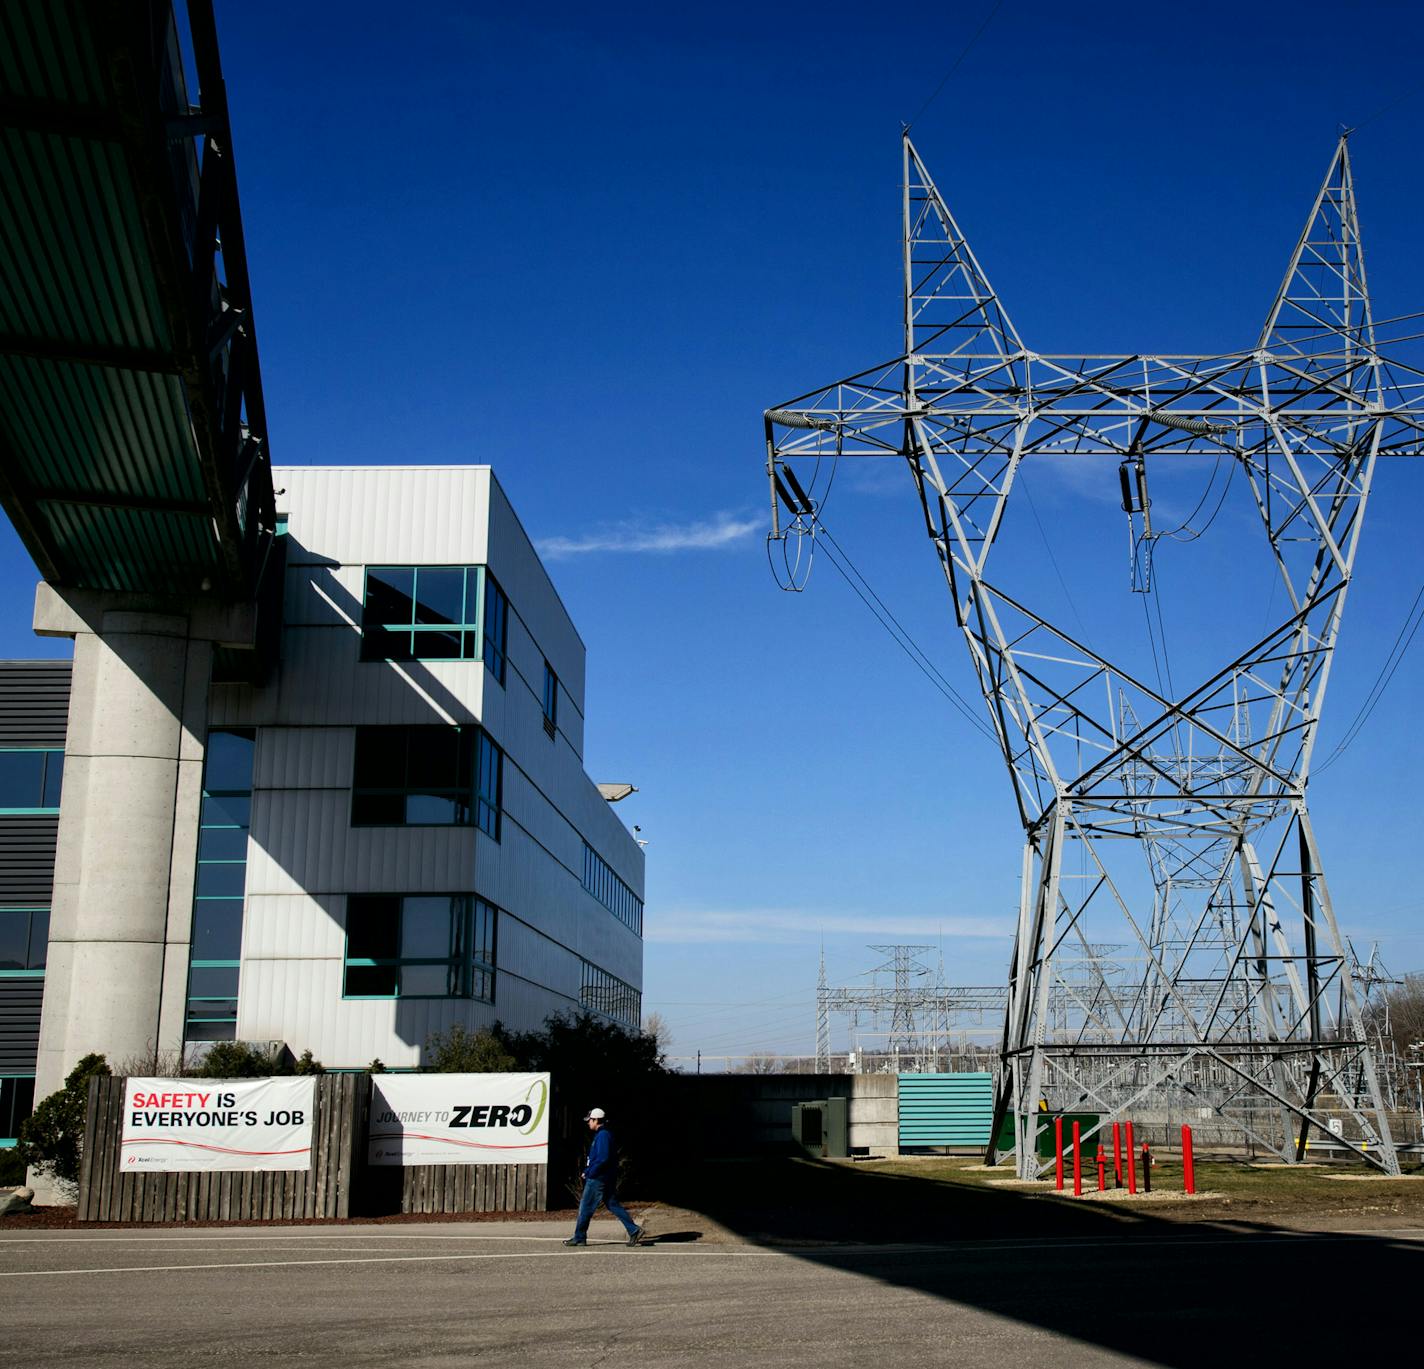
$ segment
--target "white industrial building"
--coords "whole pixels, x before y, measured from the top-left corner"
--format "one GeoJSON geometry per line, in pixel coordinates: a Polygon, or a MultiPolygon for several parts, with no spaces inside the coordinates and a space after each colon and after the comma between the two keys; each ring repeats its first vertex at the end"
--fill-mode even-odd
{"type": "Polygon", "coordinates": [[[286,590],[280,660],[264,684],[218,683],[225,646],[251,631],[241,609],[161,606],[40,587],[35,629],[76,639],[36,1086],[42,1098],[87,1050],[115,1058],[220,1039],[281,1042],[334,1068],[416,1065],[428,1035],[456,1023],[534,1028],[550,1013],[584,1007],[631,1027],[639,1025],[642,966],[643,852],[583,768],[585,647],[490,467],[292,467],[274,471],[286,590]]]}

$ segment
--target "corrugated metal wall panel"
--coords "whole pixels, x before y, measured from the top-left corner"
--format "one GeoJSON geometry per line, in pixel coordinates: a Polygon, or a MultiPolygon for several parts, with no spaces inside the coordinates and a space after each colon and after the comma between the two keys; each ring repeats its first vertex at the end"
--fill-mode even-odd
{"type": "Polygon", "coordinates": [[[72,663],[66,660],[0,661],[0,746],[64,748],[67,729],[72,663]]]}
{"type": "Polygon", "coordinates": [[[30,1074],[35,1068],[44,980],[40,978],[0,978],[0,1073],[30,1074]]]}
{"type": "Polygon", "coordinates": [[[49,906],[52,894],[58,821],[57,815],[0,816],[0,903],[49,906]]]}
{"type": "Polygon", "coordinates": [[[899,1141],[901,1146],[987,1146],[992,1125],[993,1103],[993,1074],[986,1072],[903,1074],[898,1076],[899,1100],[899,1141]]]}
{"type": "Polygon", "coordinates": [[[487,558],[488,467],[355,467],[279,467],[273,471],[275,485],[288,491],[277,503],[292,512],[288,530],[296,548],[318,548],[323,556],[345,564],[482,564],[487,558]]]}
{"type": "Polygon", "coordinates": [[[289,629],[284,633],[278,721],[287,724],[365,723],[370,724],[427,724],[478,721],[487,673],[478,661],[416,661],[393,665],[359,661],[359,637],[348,627],[322,628],[289,629]]]}
{"type": "Polygon", "coordinates": [[[349,817],[349,793],[344,790],[257,790],[253,802],[252,833],[247,866],[248,893],[279,894],[342,892],[442,892],[474,889],[475,830],[471,828],[420,827],[351,828],[349,817]]]}
{"type": "Polygon", "coordinates": [[[344,918],[345,894],[333,894],[317,897],[302,894],[282,895],[248,893],[245,904],[242,953],[244,959],[282,959],[303,960],[343,958],[345,941],[344,918]]]}
{"type": "Polygon", "coordinates": [[[336,626],[359,627],[361,621],[365,566],[337,566],[326,564],[294,564],[289,560],[286,574],[284,620],[286,627],[317,626],[326,627],[336,626]]]}
{"type": "Polygon", "coordinates": [[[253,786],[258,789],[311,789],[334,788],[350,790],[354,749],[354,729],[349,727],[298,728],[264,727],[258,733],[253,786]]]}

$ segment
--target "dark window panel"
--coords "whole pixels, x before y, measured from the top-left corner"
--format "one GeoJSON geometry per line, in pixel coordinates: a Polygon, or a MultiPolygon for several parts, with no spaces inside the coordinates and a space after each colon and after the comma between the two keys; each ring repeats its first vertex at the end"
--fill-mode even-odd
{"type": "Polygon", "coordinates": [[[198,857],[200,861],[245,861],[247,851],[248,831],[245,827],[212,827],[199,829],[198,857]]]}
{"type": "Polygon", "coordinates": [[[240,959],[243,903],[241,899],[196,900],[194,907],[192,957],[198,960],[235,960],[240,959]]]}
{"type": "Polygon", "coordinates": [[[447,727],[414,727],[403,730],[408,740],[408,764],[406,784],[411,789],[437,789],[450,790],[458,787],[459,747],[455,729],[447,727]]]}
{"type": "Polygon", "coordinates": [[[407,630],[393,630],[382,627],[368,627],[363,630],[360,659],[368,661],[390,660],[395,661],[406,661],[415,659],[411,644],[411,633],[407,630]]]}
{"type": "Polygon", "coordinates": [[[363,626],[408,624],[413,621],[415,571],[410,568],[369,568],[366,577],[366,596],[363,614],[363,626]]]}
{"type": "Polygon", "coordinates": [[[0,909],[0,970],[21,970],[29,968],[30,920],[31,916],[29,910],[12,910],[0,909]]]}
{"type": "Polygon", "coordinates": [[[404,825],[421,826],[467,825],[469,821],[469,807],[467,803],[449,794],[411,793],[404,800],[404,825]]]}
{"type": "Polygon", "coordinates": [[[399,955],[403,958],[449,958],[452,952],[452,900],[450,896],[412,896],[404,899],[401,914],[400,946],[399,955]]]}
{"type": "MultiPolygon", "coordinates": [[[[195,965],[190,969],[189,999],[213,999],[230,998],[235,1000],[238,990],[239,970],[237,966],[212,967],[195,965]]],[[[222,1015],[214,1012],[205,1012],[201,1015],[211,1016],[222,1015]]]]}
{"type": "Polygon", "coordinates": [[[422,568],[417,568],[415,618],[416,623],[461,625],[463,621],[465,572],[463,568],[422,568]]]}
{"type": "Polygon", "coordinates": [[[195,1011],[191,1012],[184,1029],[184,1038],[189,1041],[226,1041],[235,1039],[235,1018],[216,1021],[202,1021],[192,1020],[197,1016],[196,1009],[206,1005],[195,1005],[195,1011]]]}
{"type": "Polygon", "coordinates": [[[347,957],[353,959],[392,959],[398,955],[400,911],[400,898],[392,896],[353,895],[348,898],[347,925],[347,957]]]}
{"type": "Polygon", "coordinates": [[[407,964],[400,967],[400,996],[405,997],[447,997],[460,996],[462,988],[458,969],[450,965],[413,965],[407,964]]]}
{"type": "Polygon", "coordinates": [[[32,808],[41,806],[45,757],[44,751],[0,751],[0,808],[32,808]]]}
{"type": "Polygon", "coordinates": [[[64,763],[64,753],[60,751],[49,751],[47,755],[41,806],[56,809],[60,806],[64,763]]]}
{"type": "Polygon", "coordinates": [[[239,826],[246,829],[250,824],[251,799],[249,795],[204,796],[202,804],[200,821],[205,826],[239,826]]]}
{"type": "Polygon", "coordinates": [[[347,965],[345,973],[345,983],[344,992],[349,996],[395,996],[397,990],[398,970],[397,966],[355,966],[347,965]]]}
{"type": "Polygon", "coordinates": [[[209,733],[204,770],[204,787],[207,792],[251,790],[252,784],[254,737],[251,732],[215,731],[209,733]]]}
{"type": "Polygon", "coordinates": [[[407,729],[396,727],[361,727],[356,730],[353,781],[358,788],[398,789],[404,786],[406,779],[407,729]]]}
{"type": "Polygon", "coordinates": [[[445,631],[433,629],[416,630],[412,635],[412,654],[414,659],[422,660],[441,659],[457,659],[461,658],[462,642],[462,634],[457,631],[445,631]]]}
{"type": "Polygon", "coordinates": [[[402,825],[404,821],[405,799],[401,793],[386,794],[358,793],[353,796],[352,815],[352,824],[360,826],[402,825]]]}
{"type": "Polygon", "coordinates": [[[36,909],[31,913],[30,930],[29,969],[45,969],[47,961],[47,947],[50,923],[50,909],[36,909]]]}
{"type": "Polygon", "coordinates": [[[200,900],[210,898],[241,899],[245,888],[245,863],[224,863],[200,862],[197,870],[196,895],[200,900]]]}

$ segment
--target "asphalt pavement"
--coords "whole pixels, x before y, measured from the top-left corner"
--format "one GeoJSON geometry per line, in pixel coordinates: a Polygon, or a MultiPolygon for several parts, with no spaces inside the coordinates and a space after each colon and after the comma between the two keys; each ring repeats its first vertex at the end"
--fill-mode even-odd
{"type": "Polygon", "coordinates": [[[668,1365],[858,1366],[890,1362],[976,1366],[1273,1363],[1279,1353],[1308,1353],[1312,1360],[1360,1345],[1361,1328],[1387,1345],[1392,1331],[1411,1334],[1418,1312],[1396,1290],[1424,1287],[1424,1230],[1369,1235],[1209,1230],[1140,1238],[946,1241],[912,1245],[758,1246],[712,1230],[657,1228],[649,1245],[629,1250],[616,1224],[595,1222],[587,1249],[565,1250],[563,1224],[532,1222],[279,1228],[0,1231],[0,1366],[224,1366],[283,1361],[297,1366],[668,1365]]]}

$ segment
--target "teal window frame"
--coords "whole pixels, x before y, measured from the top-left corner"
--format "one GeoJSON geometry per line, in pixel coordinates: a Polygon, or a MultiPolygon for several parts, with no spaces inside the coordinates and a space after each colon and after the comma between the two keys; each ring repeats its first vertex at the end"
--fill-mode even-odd
{"type": "Polygon", "coordinates": [[[0,978],[45,978],[45,964],[33,965],[36,940],[34,914],[45,913],[44,934],[44,945],[41,953],[47,961],[48,932],[51,909],[48,905],[0,905],[0,917],[27,915],[27,925],[25,938],[28,964],[23,967],[12,968],[0,967],[0,978]]]}
{"type": "MultiPolygon", "coordinates": [[[[240,952],[245,907],[245,872],[250,834],[252,782],[249,770],[246,787],[228,786],[209,788],[210,771],[205,757],[193,905],[193,927],[191,935],[196,936],[199,914],[204,904],[237,904],[236,942],[240,952]],[[204,856],[205,833],[242,833],[234,848],[242,855],[204,856]],[[213,893],[203,893],[205,871],[218,871],[218,878],[238,876],[233,885],[213,893]],[[226,818],[245,808],[247,822],[213,821],[214,816],[226,818]]],[[[238,957],[190,957],[183,1039],[190,1041],[235,1040],[241,961],[238,957]],[[207,970],[234,971],[231,993],[194,992],[207,970]]],[[[208,754],[212,754],[213,738],[227,733],[251,742],[255,762],[256,731],[250,728],[212,729],[208,735],[208,754]]]]}
{"type": "Polygon", "coordinates": [[[360,660],[368,662],[422,660],[480,660],[482,652],[486,568],[482,566],[433,565],[371,565],[364,568],[360,660]],[[431,599],[421,603],[421,576],[446,575],[457,571],[462,575],[460,595],[461,611],[458,621],[447,616],[435,621],[422,621],[422,609],[431,614],[431,599]],[[372,595],[372,578],[384,575],[394,578],[408,575],[411,579],[409,618],[381,612],[372,595]],[[420,650],[419,643],[434,644],[453,635],[456,639],[456,651],[420,650]],[[384,649],[404,636],[404,648],[392,652],[384,649]]]}
{"type": "Polygon", "coordinates": [[[499,908],[476,894],[441,892],[431,893],[347,895],[347,904],[342,999],[349,1001],[436,1000],[457,999],[495,1003],[499,908]],[[377,903],[393,903],[397,920],[392,930],[395,946],[399,946],[407,899],[449,899],[451,904],[450,953],[445,956],[385,956],[351,955],[351,932],[355,909],[364,903],[370,913],[378,912],[377,903]],[[443,993],[401,993],[400,969],[444,966],[451,989],[443,993]],[[389,992],[351,992],[348,986],[351,970],[394,970],[393,987],[389,992]]]}
{"type": "Polygon", "coordinates": [[[39,803],[4,806],[0,806],[0,816],[13,816],[57,814],[60,808],[65,751],[61,748],[32,746],[28,747],[0,747],[0,756],[17,754],[38,755],[44,758],[41,762],[38,793],[39,803]],[[51,785],[50,774],[52,769],[56,772],[53,781],[53,804],[45,803],[51,785]]]}

